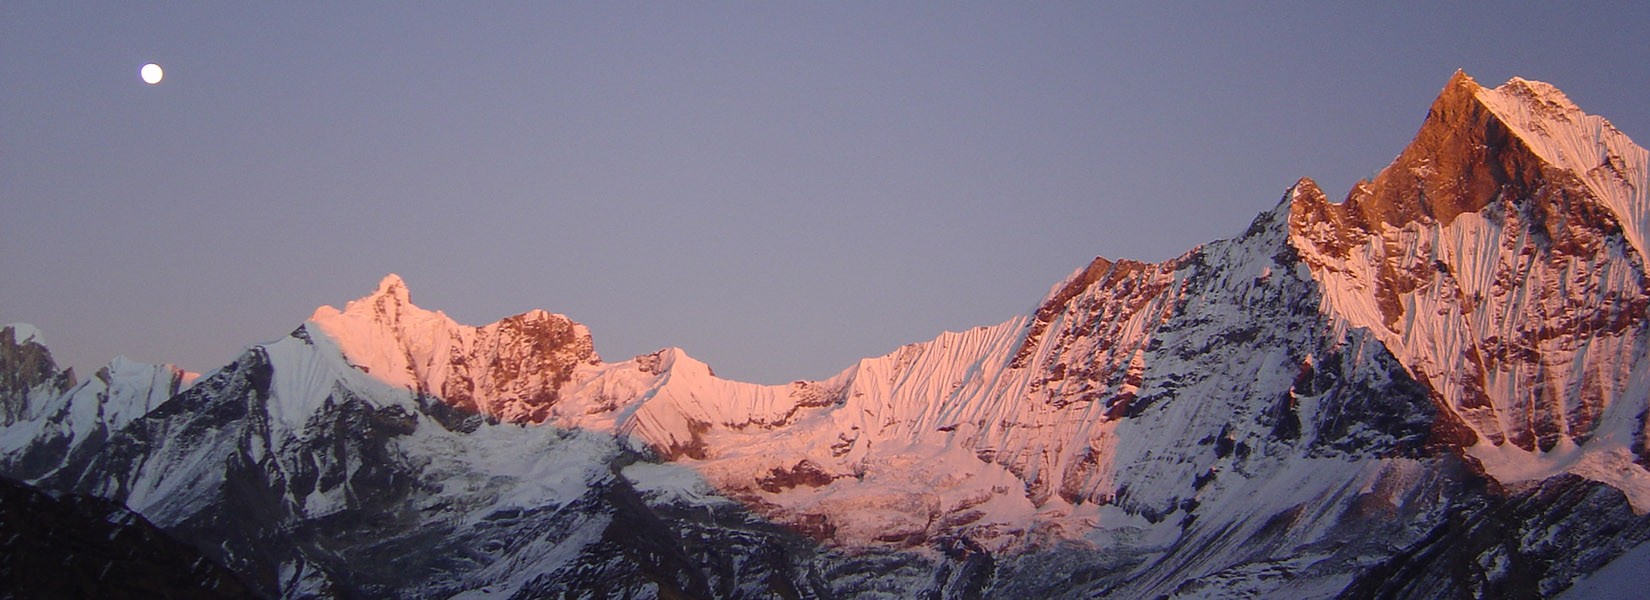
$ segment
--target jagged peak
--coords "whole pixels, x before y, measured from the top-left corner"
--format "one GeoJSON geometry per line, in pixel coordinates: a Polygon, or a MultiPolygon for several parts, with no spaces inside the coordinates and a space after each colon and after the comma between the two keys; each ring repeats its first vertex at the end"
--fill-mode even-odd
{"type": "Polygon", "coordinates": [[[1318,184],[1312,179],[1303,177],[1288,189],[1283,197],[1287,207],[1291,232],[1297,233],[1327,228],[1337,231],[1344,230],[1362,230],[1368,228],[1360,221],[1357,211],[1347,210],[1349,206],[1356,205],[1358,197],[1367,196],[1368,181],[1361,181],[1355,186],[1345,202],[1337,204],[1331,202],[1318,184]],[[1365,194],[1359,194],[1358,190],[1364,190],[1365,194]]]}
{"type": "Polygon", "coordinates": [[[1098,280],[1111,268],[1113,262],[1105,257],[1097,256],[1086,265],[1075,270],[1061,281],[1053,286],[1040,304],[1039,313],[1050,310],[1055,310],[1098,280]]]}
{"type": "MultiPolygon", "coordinates": [[[[1482,134],[1489,113],[1477,99],[1484,88],[1463,70],[1457,69],[1436,96],[1415,136],[1397,157],[1372,180],[1359,180],[1340,203],[1331,203],[1315,181],[1306,177],[1299,179],[1286,196],[1290,201],[1292,220],[1295,224],[1330,221],[1336,225],[1368,230],[1383,223],[1402,223],[1424,216],[1448,220],[1468,207],[1430,206],[1417,203],[1409,195],[1391,192],[1396,188],[1413,188],[1438,174],[1437,158],[1456,154],[1445,150],[1453,146],[1484,146],[1476,143],[1461,144],[1463,135],[1482,134]]],[[[1422,195],[1426,198],[1437,198],[1438,194],[1422,195]]]]}
{"type": "Polygon", "coordinates": [[[588,328],[565,315],[538,309],[533,309],[480,326],[471,326],[458,323],[439,310],[427,310],[412,303],[408,287],[400,277],[392,273],[383,278],[372,293],[346,303],[342,310],[329,305],[318,307],[307,321],[320,326],[320,330],[336,338],[347,322],[357,323],[347,327],[383,326],[396,337],[412,337],[429,336],[438,331],[455,331],[472,332],[508,325],[537,324],[552,321],[564,322],[580,337],[589,337],[588,328]]]}
{"type": "Polygon", "coordinates": [[[1488,180],[1488,173],[1473,173],[1484,159],[1483,154],[1505,144],[1494,138],[1493,118],[1477,98],[1483,87],[1463,71],[1457,70],[1436,97],[1414,138],[1392,162],[1370,182],[1360,182],[1349,191],[1343,203],[1355,222],[1366,227],[1383,223],[1398,224],[1425,217],[1448,222],[1461,213],[1476,211],[1494,195],[1495,182],[1488,180]],[[1462,172],[1475,174],[1477,178],[1461,190],[1462,172]],[[1410,192],[1417,188],[1424,190],[1418,198],[1410,192]]]}
{"type": "Polygon", "coordinates": [[[637,356],[632,359],[636,364],[637,369],[645,373],[654,374],[668,373],[673,376],[686,375],[701,375],[714,378],[715,374],[713,369],[707,364],[692,357],[681,347],[670,346],[651,353],[637,356]]]}
{"type": "Polygon", "coordinates": [[[390,273],[381,279],[375,291],[370,297],[392,297],[403,303],[410,303],[410,292],[402,278],[398,275],[394,273],[390,273]]]}
{"type": "Polygon", "coordinates": [[[1315,180],[1308,177],[1302,177],[1294,184],[1289,187],[1286,196],[1289,201],[1300,199],[1307,201],[1326,201],[1327,197],[1315,180]]]}
{"type": "Polygon", "coordinates": [[[553,313],[540,309],[532,309],[525,312],[500,320],[499,323],[510,321],[525,323],[538,323],[548,321],[567,321],[577,328],[584,329],[583,325],[576,322],[566,315],[559,313],[553,313]]]}
{"type": "Polygon", "coordinates": [[[1483,88],[1479,83],[1461,68],[1457,68],[1445,84],[1444,89],[1445,91],[1458,89],[1470,92],[1474,92],[1483,88]]]}
{"type": "Polygon", "coordinates": [[[409,288],[400,276],[392,273],[382,278],[372,293],[357,299],[347,302],[342,310],[329,305],[317,308],[308,320],[322,322],[334,319],[341,315],[350,315],[391,324],[397,323],[405,317],[412,316],[449,320],[441,311],[428,311],[420,308],[412,303],[409,288]]]}
{"type": "Polygon", "coordinates": [[[349,312],[358,308],[362,310],[372,310],[392,315],[397,314],[402,307],[418,308],[411,303],[410,289],[398,275],[391,273],[382,278],[373,293],[358,300],[346,304],[345,312],[349,312]]]}
{"type": "Polygon", "coordinates": [[[477,411],[505,420],[536,423],[545,419],[559,389],[577,365],[601,363],[588,328],[565,316],[535,309],[501,319],[480,327],[460,324],[440,311],[427,310],[412,304],[406,283],[393,273],[382,279],[373,293],[345,304],[343,311],[328,305],[319,308],[294,337],[301,339],[321,334],[342,356],[349,368],[363,372],[383,383],[439,397],[462,410],[477,411]]]}
{"type": "Polygon", "coordinates": [[[5,403],[8,395],[19,393],[46,382],[54,382],[59,391],[66,391],[77,382],[72,368],[59,371],[50,351],[44,344],[44,339],[39,330],[28,324],[13,323],[0,327],[0,423],[7,423],[18,415],[5,403]]]}
{"type": "Polygon", "coordinates": [[[1073,301],[1093,289],[1106,289],[1157,265],[1125,259],[1115,261],[1097,256],[1093,261],[1054,286],[1032,315],[1031,319],[1025,322],[1025,334],[1010,364],[1010,368],[1021,368],[1028,365],[1032,354],[1040,343],[1048,327],[1061,313],[1065,312],[1073,301]]]}
{"type": "Polygon", "coordinates": [[[1643,252],[1645,238],[1650,236],[1650,211],[1646,206],[1645,152],[1601,118],[1584,114],[1556,86],[1518,77],[1495,89],[1486,89],[1459,69],[1441,90],[1411,143],[1371,181],[1359,181],[1340,204],[1329,204],[1298,182],[1299,192],[1290,194],[1292,229],[1330,224],[1344,241],[1386,227],[1424,220],[1447,225],[1460,214],[1478,212],[1511,189],[1527,194],[1548,183],[1586,190],[1617,217],[1633,246],[1643,252]]]}
{"type": "Polygon", "coordinates": [[[1131,259],[1120,259],[1114,260],[1098,256],[1086,265],[1074,271],[1060,282],[1051,287],[1034,315],[1038,318],[1044,320],[1063,310],[1066,304],[1098,283],[1118,279],[1156,265],[1131,259]]]}
{"type": "Polygon", "coordinates": [[[1568,156],[1551,146],[1551,141],[1542,139],[1560,129],[1568,127],[1580,127],[1585,130],[1577,133],[1589,138],[1583,141],[1596,147],[1590,150],[1603,150],[1612,143],[1604,138],[1604,134],[1624,135],[1603,117],[1588,114],[1578,106],[1558,87],[1542,81],[1514,77],[1496,88],[1479,88],[1475,95],[1477,100],[1494,112],[1504,124],[1513,129],[1516,136],[1547,160],[1558,166],[1584,171],[1595,165],[1587,164],[1570,164],[1570,159],[1592,153],[1585,149],[1580,153],[1568,156]]]}

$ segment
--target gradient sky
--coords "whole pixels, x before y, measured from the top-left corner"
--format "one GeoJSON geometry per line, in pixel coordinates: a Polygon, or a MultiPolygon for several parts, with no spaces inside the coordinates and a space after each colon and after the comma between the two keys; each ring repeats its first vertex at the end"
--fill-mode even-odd
{"type": "Polygon", "coordinates": [[[404,276],[417,303],[476,326],[538,307],[587,323],[609,361],[679,345],[726,377],[766,383],[826,377],[865,358],[951,330],[999,323],[1033,308],[1051,286],[1096,255],[1161,261],[1205,241],[1236,235],[1300,176],[1316,178],[1333,197],[1386,165],[1412,136],[1433,97],[1458,67],[1490,86],[1516,75],[1551,82],[1643,143],[1650,135],[1650,2],[1591,2],[1504,6],[1354,3],[997,3],[555,3],[551,6],[238,3],[177,4],[0,2],[0,322],[30,322],[42,328],[59,362],[89,372],[118,354],[202,371],[230,361],[245,345],[281,337],[321,306],[368,294],[386,272],[404,276]],[[143,85],[137,69],[152,60],[167,69],[160,86],[143,85]]]}

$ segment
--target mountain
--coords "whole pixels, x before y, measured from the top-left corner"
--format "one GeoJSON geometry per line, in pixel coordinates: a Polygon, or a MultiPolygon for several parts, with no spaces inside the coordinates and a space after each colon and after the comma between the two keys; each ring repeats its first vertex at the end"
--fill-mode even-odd
{"type": "Polygon", "coordinates": [[[1035,308],[1005,323],[947,334],[859,362],[828,379],[771,386],[725,380],[677,347],[612,363],[598,357],[590,330],[564,316],[536,310],[476,328],[414,305],[405,282],[391,274],[367,297],[318,311],[284,338],[252,346],[230,364],[200,376],[119,360],[84,384],[53,365],[36,332],[19,326],[0,335],[0,470],[37,487],[122,503],[270,597],[1086,597],[1550,597],[1597,571],[1589,586],[1627,570],[1609,563],[1650,549],[1650,365],[1647,358],[1646,151],[1547,84],[1517,79],[1490,90],[1457,72],[1433,104],[1412,145],[1338,204],[1304,178],[1242,232],[1159,264],[1097,258],[1054,286],[1035,308]]]}
{"type": "Polygon", "coordinates": [[[140,363],[119,356],[88,380],[78,383],[71,368],[59,373],[37,330],[23,325],[10,325],[0,328],[0,357],[9,368],[0,375],[0,471],[17,478],[40,479],[66,464],[78,463],[75,457],[94,455],[108,438],[132,420],[141,417],[184,388],[196,376],[175,367],[140,363]]]}

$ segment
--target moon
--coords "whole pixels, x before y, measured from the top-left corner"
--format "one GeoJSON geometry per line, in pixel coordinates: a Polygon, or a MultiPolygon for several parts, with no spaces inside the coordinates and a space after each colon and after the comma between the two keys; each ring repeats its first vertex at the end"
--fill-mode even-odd
{"type": "Polygon", "coordinates": [[[151,85],[159,84],[163,77],[163,69],[157,64],[153,63],[149,63],[142,66],[140,70],[140,75],[144,82],[151,85]]]}

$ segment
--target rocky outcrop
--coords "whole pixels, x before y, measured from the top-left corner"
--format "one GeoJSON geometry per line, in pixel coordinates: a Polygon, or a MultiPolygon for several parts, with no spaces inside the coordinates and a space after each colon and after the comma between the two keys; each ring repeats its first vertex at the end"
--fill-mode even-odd
{"type": "Polygon", "coordinates": [[[30,409],[50,397],[61,394],[75,385],[75,378],[72,369],[58,371],[49,351],[37,337],[37,331],[31,326],[16,324],[0,327],[0,427],[34,417],[30,409]]]}

